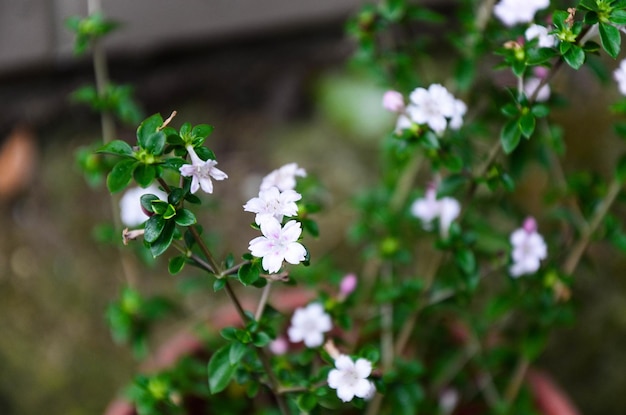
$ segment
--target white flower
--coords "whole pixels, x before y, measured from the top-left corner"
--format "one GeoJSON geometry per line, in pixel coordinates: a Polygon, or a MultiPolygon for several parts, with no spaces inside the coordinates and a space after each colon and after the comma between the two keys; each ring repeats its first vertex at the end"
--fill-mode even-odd
{"type": "Polygon", "coordinates": [[[555,36],[550,34],[548,28],[537,24],[531,24],[525,32],[525,38],[530,41],[536,38],[538,39],[538,47],[550,48],[555,46],[557,40],[555,36]]]}
{"type": "Polygon", "coordinates": [[[404,100],[401,93],[393,90],[389,90],[384,93],[382,102],[384,108],[391,112],[401,113],[405,108],[404,100]]]}
{"type": "Polygon", "coordinates": [[[452,222],[460,215],[461,209],[459,202],[455,199],[450,197],[443,197],[439,202],[439,221],[440,231],[443,237],[447,237],[448,233],[450,227],[452,222]]]}
{"type": "Polygon", "coordinates": [[[509,271],[513,277],[518,277],[525,274],[533,274],[540,268],[540,260],[547,258],[547,248],[543,238],[537,231],[537,226],[534,218],[527,218],[522,227],[514,231],[510,237],[510,241],[513,247],[512,254],[513,263],[509,271]]]}
{"type": "Polygon", "coordinates": [[[218,163],[214,160],[209,159],[205,161],[199,158],[194,149],[190,144],[186,147],[192,163],[193,164],[186,164],[180,167],[180,174],[187,177],[192,176],[192,181],[190,190],[193,194],[201,187],[204,192],[209,193],[213,193],[213,187],[211,177],[216,180],[223,180],[228,178],[227,174],[215,167],[218,163]]]}
{"type": "Polygon", "coordinates": [[[410,103],[406,109],[406,113],[411,120],[418,124],[426,124],[435,132],[439,134],[444,133],[450,119],[450,127],[457,130],[462,124],[462,118],[467,109],[466,105],[461,101],[456,99],[450,94],[446,88],[439,84],[431,84],[428,89],[420,88],[416,88],[410,95],[410,103]]]}
{"type": "Polygon", "coordinates": [[[284,216],[290,217],[297,215],[298,208],[295,202],[303,198],[300,194],[293,190],[286,190],[281,193],[277,187],[270,187],[269,189],[260,191],[259,196],[251,199],[243,206],[245,211],[256,213],[255,221],[259,226],[262,221],[268,217],[272,217],[282,222],[284,216]]]}
{"type": "Polygon", "coordinates": [[[349,402],[356,396],[362,398],[370,398],[375,392],[375,387],[373,383],[367,379],[370,375],[372,371],[372,366],[371,362],[363,358],[359,358],[355,363],[348,355],[340,355],[335,361],[335,368],[330,371],[327,379],[329,387],[337,390],[337,396],[344,402],[349,402]]]}
{"type": "Polygon", "coordinates": [[[546,8],[550,5],[550,0],[502,0],[494,6],[493,12],[496,17],[502,21],[502,23],[509,27],[519,23],[527,23],[533,21],[535,15],[537,11],[546,8]]]}
{"type": "Polygon", "coordinates": [[[424,197],[416,200],[411,207],[411,214],[421,220],[425,230],[429,230],[432,229],[432,223],[439,215],[439,203],[436,197],[436,189],[433,187],[428,187],[424,197]]]}
{"type": "Polygon", "coordinates": [[[411,207],[411,213],[416,217],[422,221],[424,229],[428,230],[432,230],[432,223],[435,219],[439,219],[440,232],[443,237],[447,237],[451,223],[457,218],[460,213],[461,209],[459,202],[455,199],[450,197],[445,197],[441,199],[436,199],[436,189],[430,186],[426,191],[425,196],[414,201],[411,207]]]}
{"type": "Polygon", "coordinates": [[[312,303],[305,307],[296,309],[291,320],[291,325],[288,330],[289,340],[294,343],[303,341],[307,347],[312,348],[322,345],[324,338],[324,333],[332,330],[332,323],[329,315],[324,310],[321,304],[317,303],[312,303]]]}
{"type": "Polygon", "coordinates": [[[613,75],[618,84],[618,88],[620,92],[622,95],[626,95],[626,59],[621,61],[619,67],[614,71],[613,75]]]}
{"type": "MultiPolygon", "coordinates": [[[[526,97],[530,98],[541,83],[542,79],[534,77],[528,77],[524,82],[523,86],[526,97]]],[[[539,90],[536,96],[536,102],[544,102],[548,100],[550,96],[551,92],[549,85],[546,82],[539,90]]]]}
{"type": "Polygon", "coordinates": [[[162,200],[167,201],[167,194],[153,185],[145,189],[138,187],[128,189],[119,201],[120,213],[120,219],[125,226],[132,227],[140,225],[148,219],[148,216],[142,208],[140,200],[144,194],[153,194],[162,200]]]}
{"type": "Polygon", "coordinates": [[[306,250],[303,245],[297,242],[300,236],[302,231],[300,223],[294,220],[287,222],[283,228],[276,218],[270,218],[262,221],[260,225],[263,236],[257,237],[250,241],[249,246],[252,255],[256,257],[262,257],[262,265],[265,270],[270,273],[277,273],[281,267],[284,260],[291,264],[297,264],[306,259],[306,250]]]}
{"type": "Polygon", "coordinates": [[[278,188],[281,192],[287,190],[293,190],[296,185],[296,177],[306,177],[306,172],[303,168],[299,168],[296,163],[289,163],[270,173],[264,177],[260,186],[260,190],[266,190],[274,186],[278,188]]]}
{"type": "Polygon", "coordinates": [[[410,129],[412,127],[413,123],[410,118],[409,118],[404,114],[400,114],[400,115],[397,120],[395,130],[396,133],[399,134],[404,130],[406,129],[410,129]]]}
{"type": "Polygon", "coordinates": [[[419,124],[427,124],[434,132],[441,133],[445,130],[447,123],[447,117],[450,118],[454,115],[454,97],[448,92],[446,88],[439,84],[432,84],[428,89],[420,88],[415,89],[410,95],[410,104],[407,108],[407,112],[412,120],[419,124]]]}
{"type": "Polygon", "coordinates": [[[451,118],[449,124],[450,128],[454,130],[458,130],[462,125],[463,121],[463,117],[467,111],[467,107],[465,103],[461,100],[455,99],[454,104],[454,110],[451,118]]]}

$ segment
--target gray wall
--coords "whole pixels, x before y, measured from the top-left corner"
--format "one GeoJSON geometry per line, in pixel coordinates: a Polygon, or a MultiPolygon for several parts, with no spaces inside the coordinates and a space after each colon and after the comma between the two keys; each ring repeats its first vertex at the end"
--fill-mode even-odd
{"type": "MultiPolygon", "coordinates": [[[[102,0],[102,7],[109,18],[124,23],[123,28],[107,38],[107,49],[114,52],[135,53],[191,40],[217,41],[234,36],[250,36],[267,31],[318,23],[344,17],[357,8],[365,0],[102,0]]],[[[87,15],[87,0],[0,0],[0,74],[45,65],[72,58],[72,34],[64,27],[64,21],[69,15],[87,15]]]]}

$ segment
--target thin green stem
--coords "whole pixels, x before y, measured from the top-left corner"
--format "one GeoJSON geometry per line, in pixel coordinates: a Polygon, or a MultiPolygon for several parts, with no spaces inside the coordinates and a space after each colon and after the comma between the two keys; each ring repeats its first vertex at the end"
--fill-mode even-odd
{"type": "Polygon", "coordinates": [[[209,264],[212,269],[214,274],[219,275],[221,271],[219,266],[206,244],[200,235],[197,229],[193,225],[188,227],[188,229],[192,235],[209,264]]]}
{"type": "Polygon", "coordinates": [[[272,282],[268,280],[268,281],[264,288],[263,289],[262,295],[258,305],[257,310],[255,314],[255,320],[258,321],[260,320],[262,316],[266,306],[270,294],[272,283],[272,282]]]}
{"type": "Polygon", "coordinates": [[[619,194],[622,186],[621,182],[615,177],[610,184],[606,195],[603,201],[598,206],[588,225],[583,231],[580,238],[572,248],[562,267],[564,273],[570,275],[573,273],[577,266],[591,240],[592,235],[597,229],[608,212],[613,203],[619,194]]]}
{"type": "Polygon", "coordinates": [[[527,372],[530,366],[530,362],[527,358],[523,356],[519,358],[516,368],[506,389],[504,398],[507,405],[511,405],[515,401],[523,383],[527,372]]]}

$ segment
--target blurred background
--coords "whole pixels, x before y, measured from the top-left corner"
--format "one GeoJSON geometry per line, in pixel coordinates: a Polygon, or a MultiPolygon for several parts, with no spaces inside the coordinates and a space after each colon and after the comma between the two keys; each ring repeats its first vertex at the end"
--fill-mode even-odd
{"type": "MultiPolygon", "coordinates": [[[[348,68],[353,45],[344,33],[345,20],[363,4],[363,0],[141,0],[103,0],[104,15],[123,24],[104,43],[109,58],[110,78],[117,83],[134,85],[136,98],[145,114],[179,112],[176,120],[215,125],[209,144],[230,179],[217,183],[211,202],[219,210],[220,218],[204,226],[229,235],[220,249],[243,253],[252,234],[240,208],[251,195],[251,183],[282,164],[295,161],[320,179],[327,189],[327,210],[320,217],[322,239],[309,245],[316,259],[344,244],[346,223],[351,221],[350,199],[375,178],[379,139],[393,127],[394,120],[380,109],[383,87],[348,68]]],[[[63,25],[67,16],[88,14],[86,0],[21,0],[17,2],[0,1],[0,271],[0,415],[55,414],[99,414],[130,380],[138,366],[129,349],[114,344],[105,321],[105,310],[123,286],[115,247],[102,242],[102,225],[111,220],[111,198],[104,186],[87,182],[77,165],[76,153],[100,140],[100,118],[84,106],[71,102],[68,97],[77,88],[94,82],[90,55],[79,58],[72,56],[72,34],[63,25]]],[[[547,369],[585,413],[624,414],[626,406],[626,283],[624,258],[604,246],[595,246],[574,291],[578,314],[577,325],[556,333],[540,366],[547,369]]],[[[558,77],[555,87],[566,97],[574,85],[585,84],[559,121],[565,126],[569,167],[606,174],[617,153],[604,144],[609,132],[598,133],[595,126],[608,123],[607,115],[588,106],[591,96],[601,110],[615,97],[614,91],[600,88],[586,73],[558,77]]],[[[163,263],[147,266],[136,258],[140,291],[182,299],[180,283],[188,274],[172,278],[163,263]]],[[[192,296],[184,305],[183,316],[207,316],[211,306],[192,296]]],[[[189,323],[185,318],[168,322],[157,340],[189,323]]],[[[526,192],[547,178],[530,170],[526,192]]],[[[118,128],[120,139],[133,140],[134,128],[118,128]]],[[[449,2],[433,2],[444,12],[449,2]]]]}

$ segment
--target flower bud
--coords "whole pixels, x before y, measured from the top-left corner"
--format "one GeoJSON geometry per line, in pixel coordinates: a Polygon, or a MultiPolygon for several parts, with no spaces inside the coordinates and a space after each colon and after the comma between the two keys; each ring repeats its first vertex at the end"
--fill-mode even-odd
{"type": "Polygon", "coordinates": [[[340,283],[340,298],[345,298],[349,295],[356,289],[357,283],[357,278],[355,274],[351,273],[344,276],[340,283]]]}
{"type": "Polygon", "coordinates": [[[390,90],[384,93],[382,104],[384,108],[391,112],[399,113],[404,111],[405,106],[404,101],[402,94],[396,91],[390,90]]]}

